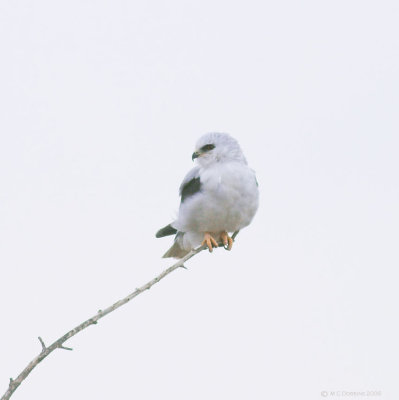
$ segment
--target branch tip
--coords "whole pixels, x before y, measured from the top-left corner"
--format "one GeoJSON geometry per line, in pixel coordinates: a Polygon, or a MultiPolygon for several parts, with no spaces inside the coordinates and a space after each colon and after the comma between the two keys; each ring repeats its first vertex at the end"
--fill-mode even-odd
{"type": "Polygon", "coordinates": [[[43,351],[47,350],[47,348],[44,342],[40,336],[39,335],[38,339],[41,344],[42,348],[42,352],[45,352],[43,351]]]}
{"type": "Polygon", "coordinates": [[[59,348],[64,350],[73,351],[73,348],[66,347],[62,345],[60,346],[59,347],[59,348]]]}

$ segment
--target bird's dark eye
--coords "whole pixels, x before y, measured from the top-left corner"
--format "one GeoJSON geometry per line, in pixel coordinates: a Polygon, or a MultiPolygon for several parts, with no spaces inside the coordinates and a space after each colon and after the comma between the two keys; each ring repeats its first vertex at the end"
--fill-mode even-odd
{"type": "Polygon", "coordinates": [[[203,146],[202,146],[200,150],[203,152],[206,152],[211,150],[215,148],[215,145],[213,144],[207,144],[203,146]]]}

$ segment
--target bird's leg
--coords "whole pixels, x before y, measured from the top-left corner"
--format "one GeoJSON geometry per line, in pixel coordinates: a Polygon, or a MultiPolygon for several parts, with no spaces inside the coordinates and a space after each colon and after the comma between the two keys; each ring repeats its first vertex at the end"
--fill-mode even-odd
{"type": "Polygon", "coordinates": [[[230,237],[226,231],[223,231],[221,234],[221,239],[223,243],[225,249],[230,251],[232,247],[233,243],[233,239],[230,237]]]}
{"type": "Polygon", "coordinates": [[[204,239],[202,243],[202,245],[206,245],[208,248],[210,253],[211,252],[213,251],[213,247],[218,247],[218,243],[217,242],[212,236],[209,232],[205,232],[204,235],[204,239]]]}

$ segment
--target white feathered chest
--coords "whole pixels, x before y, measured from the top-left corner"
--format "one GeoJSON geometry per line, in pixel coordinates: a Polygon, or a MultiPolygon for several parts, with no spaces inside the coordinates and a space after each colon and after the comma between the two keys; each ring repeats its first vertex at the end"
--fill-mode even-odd
{"type": "Polygon", "coordinates": [[[173,224],[179,231],[216,232],[224,231],[231,232],[241,229],[249,224],[256,212],[258,205],[258,189],[254,172],[247,165],[237,162],[229,162],[215,165],[211,167],[199,170],[200,188],[199,192],[188,198],[181,203],[178,220],[173,224]]]}

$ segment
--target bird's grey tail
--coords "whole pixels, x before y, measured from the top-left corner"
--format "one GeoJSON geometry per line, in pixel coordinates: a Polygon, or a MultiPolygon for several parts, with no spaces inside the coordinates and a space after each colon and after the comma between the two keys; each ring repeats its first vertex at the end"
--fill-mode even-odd
{"type": "Polygon", "coordinates": [[[179,259],[184,257],[184,256],[190,252],[190,250],[186,250],[181,246],[182,240],[184,233],[180,232],[178,232],[175,238],[175,240],[173,244],[169,250],[163,255],[163,258],[175,258],[179,259]]]}
{"type": "Polygon", "coordinates": [[[174,243],[170,249],[163,255],[163,258],[175,258],[180,259],[190,252],[190,250],[186,250],[181,248],[179,244],[176,242],[174,242],[174,243]]]}
{"type": "Polygon", "coordinates": [[[156,237],[159,238],[166,236],[172,235],[176,234],[175,238],[174,243],[170,249],[163,255],[163,258],[175,258],[179,259],[183,257],[188,254],[190,250],[186,250],[181,246],[182,240],[184,234],[183,232],[179,232],[170,224],[160,229],[156,234],[156,237]]]}

